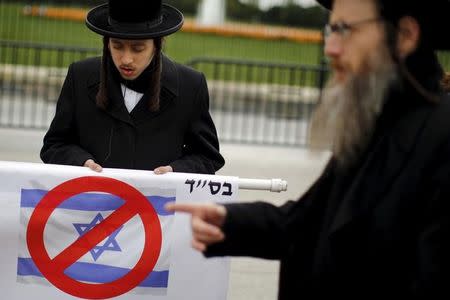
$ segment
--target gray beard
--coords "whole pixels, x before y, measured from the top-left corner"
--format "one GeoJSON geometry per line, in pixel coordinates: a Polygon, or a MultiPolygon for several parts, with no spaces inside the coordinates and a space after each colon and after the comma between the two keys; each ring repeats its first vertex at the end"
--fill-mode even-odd
{"type": "Polygon", "coordinates": [[[315,112],[311,121],[310,128],[310,145],[312,149],[330,149],[339,166],[347,167],[352,165],[366,148],[372,136],[376,122],[383,108],[389,88],[396,82],[398,75],[395,67],[393,63],[376,64],[375,70],[367,73],[349,78],[345,84],[340,84],[333,80],[330,81],[324,89],[322,99],[315,112]]]}

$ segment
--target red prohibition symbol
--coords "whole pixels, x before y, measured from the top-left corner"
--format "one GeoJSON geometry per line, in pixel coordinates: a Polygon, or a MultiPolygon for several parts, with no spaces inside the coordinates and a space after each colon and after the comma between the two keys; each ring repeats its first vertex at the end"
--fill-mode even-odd
{"type": "Polygon", "coordinates": [[[103,299],[118,296],[127,292],[135,287],[146,278],[153,269],[159,256],[162,240],[161,226],[156,212],[145,196],[132,186],[116,179],[98,176],[87,176],[69,180],[57,186],[51,190],[43,197],[34,210],[28,224],[26,238],[29,251],[32,258],[37,267],[44,277],[60,290],[77,297],[88,299],[103,299]],[[64,271],[117,229],[136,215],[140,216],[143,224],[145,236],[145,242],[142,254],[135,266],[124,276],[111,282],[100,284],[93,284],[77,281],[66,275],[64,271]],[[99,224],[84,234],[52,259],[49,256],[44,244],[44,229],[52,212],[63,202],[67,199],[78,194],[92,191],[108,193],[119,197],[125,201],[123,205],[113,212],[99,224]]]}

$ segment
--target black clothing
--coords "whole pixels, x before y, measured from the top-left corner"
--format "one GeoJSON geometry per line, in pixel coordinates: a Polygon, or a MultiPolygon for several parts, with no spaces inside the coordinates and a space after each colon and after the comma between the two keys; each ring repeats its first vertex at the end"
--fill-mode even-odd
{"type": "Polygon", "coordinates": [[[149,111],[146,101],[139,101],[135,108],[129,113],[125,106],[120,84],[110,84],[112,91],[108,90],[110,103],[105,110],[98,108],[94,102],[99,87],[101,58],[92,58],[74,63],[70,67],[57,104],[56,113],[51,125],[44,138],[44,144],[41,151],[41,158],[46,163],[64,164],[82,166],[87,159],[92,159],[104,167],[151,170],[160,166],[171,165],[175,172],[213,173],[223,166],[224,160],[220,153],[216,129],[209,113],[209,96],[204,75],[194,70],[173,62],[163,55],[161,80],[160,109],[155,112],[149,111]]]}

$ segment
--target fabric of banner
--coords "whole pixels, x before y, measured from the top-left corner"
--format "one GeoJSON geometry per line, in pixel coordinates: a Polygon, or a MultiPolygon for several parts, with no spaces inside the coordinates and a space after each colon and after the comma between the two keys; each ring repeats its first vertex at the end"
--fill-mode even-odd
{"type": "Polygon", "coordinates": [[[106,169],[101,173],[92,172],[86,168],[66,166],[7,162],[0,162],[0,222],[0,238],[4,244],[0,261],[0,286],[3,298],[11,300],[32,298],[43,299],[83,299],[120,297],[120,299],[172,299],[225,300],[227,296],[229,264],[228,258],[206,259],[199,253],[193,250],[190,244],[191,235],[188,215],[166,212],[164,205],[169,202],[198,201],[228,202],[237,200],[238,179],[234,177],[178,173],[158,175],[145,171],[106,169]],[[155,256],[153,265],[143,264],[151,256],[155,256]]]}

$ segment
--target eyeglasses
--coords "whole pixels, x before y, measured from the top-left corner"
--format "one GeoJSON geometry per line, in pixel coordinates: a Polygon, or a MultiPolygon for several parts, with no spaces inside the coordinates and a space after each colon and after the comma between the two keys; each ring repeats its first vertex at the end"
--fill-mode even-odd
{"type": "Polygon", "coordinates": [[[376,17],[378,18],[373,18],[359,21],[350,23],[344,22],[342,21],[334,23],[327,24],[326,23],[324,32],[325,38],[328,38],[332,33],[336,33],[337,34],[341,37],[343,38],[347,38],[357,26],[365,24],[374,22],[378,22],[382,20],[382,18],[376,17]]]}

